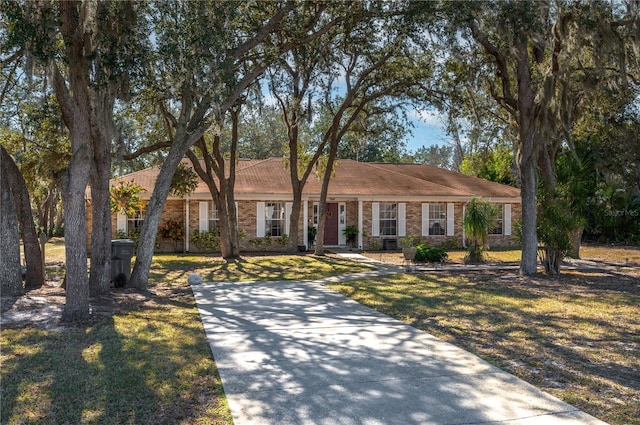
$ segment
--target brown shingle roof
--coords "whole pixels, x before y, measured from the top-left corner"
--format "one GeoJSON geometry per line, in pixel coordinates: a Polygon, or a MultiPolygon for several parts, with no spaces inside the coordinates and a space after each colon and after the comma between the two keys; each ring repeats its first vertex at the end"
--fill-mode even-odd
{"type": "MultiPolygon", "coordinates": [[[[500,197],[516,198],[520,196],[519,189],[427,165],[415,164],[363,163],[344,159],[338,161],[329,188],[329,196],[421,196],[500,197]]],[[[270,158],[263,160],[240,160],[237,167],[235,190],[237,194],[256,195],[280,195],[288,196],[292,193],[288,170],[285,166],[282,158],[270,158]]],[[[121,180],[133,180],[147,190],[148,196],[152,193],[156,178],[159,172],[159,166],[124,175],[111,181],[113,185],[121,180]]],[[[304,189],[306,195],[320,194],[321,178],[311,175],[304,189]]],[[[208,194],[208,187],[202,181],[194,193],[208,194]]]]}

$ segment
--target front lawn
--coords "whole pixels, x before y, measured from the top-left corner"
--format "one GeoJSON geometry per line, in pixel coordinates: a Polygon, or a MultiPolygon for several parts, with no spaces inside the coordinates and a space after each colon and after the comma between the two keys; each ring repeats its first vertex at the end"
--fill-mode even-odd
{"type": "Polygon", "coordinates": [[[330,285],[334,289],[359,302],[428,332],[480,356],[488,361],[581,409],[611,424],[627,425],[640,423],[640,272],[627,273],[564,272],[558,280],[543,277],[523,278],[504,272],[459,272],[412,275],[402,274],[330,285]]]}
{"type": "MultiPolygon", "coordinates": [[[[231,424],[232,420],[191,289],[187,284],[187,275],[198,272],[207,281],[283,280],[290,279],[306,280],[364,270],[370,267],[333,257],[297,256],[263,256],[245,257],[228,263],[217,257],[202,255],[154,255],[148,292],[139,292],[129,289],[113,289],[109,297],[91,301],[94,311],[92,321],[81,326],[59,326],[56,317],[43,321],[42,303],[25,304],[21,313],[34,315],[46,328],[38,327],[24,321],[9,323],[3,320],[0,338],[0,424],[177,424],[231,424]]],[[[4,299],[3,310],[14,303],[47,299],[49,306],[64,303],[64,293],[51,268],[48,282],[40,289],[31,291],[20,300],[4,299]]],[[[49,264],[57,263],[64,252],[59,241],[55,241],[47,251],[49,264]]]]}
{"type": "MultiPolygon", "coordinates": [[[[90,322],[82,325],[42,329],[25,325],[15,326],[4,322],[0,341],[1,398],[0,423],[7,424],[232,424],[231,417],[192,294],[186,283],[154,289],[148,293],[138,293],[128,290],[115,290],[111,297],[94,303],[95,312],[90,322]]],[[[29,297],[61,298],[57,288],[47,287],[28,293],[29,297]]]]}
{"type": "Polygon", "coordinates": [[[361,271],[370,270],[371,266],[331,256],[325,256],[319,257],[311,254],[299,255],[264,255],[244,256],[236,260],[226,261],[218,256],[199,254],[156,254],[153,259],[149,281],[158,283],[162,282],[186,280],[189,274],[194,273],[200,274],[204,282],[223,281],[268,281],[291,280],[311,280],[361,271]]]}

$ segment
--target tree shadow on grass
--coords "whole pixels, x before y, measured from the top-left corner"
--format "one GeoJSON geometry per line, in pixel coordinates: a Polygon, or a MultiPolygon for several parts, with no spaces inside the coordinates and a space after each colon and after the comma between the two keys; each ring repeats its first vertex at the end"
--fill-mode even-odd
{"type": "Polygon", "coordinates": [[[2,400],[2,423],[21,422],[20,417],[34,420],[39,423],[81,423],[85,422],[136,423],[152,423],[149,419],[150,412],[157,409],[159,401],[150,388],[146,386],[143,372],[130,364],[123,350],[123,341],[114,326],[113,317],[104,317],[91,327],[76,327],[54,332],[28,331],[3,350],[10,357],[4,364],[2,400]],[[22,346],[29,354],[20,354],[18,346],[22,346]]]}
{"type": "Polygon", "coordinates": [[[553,390],[556,395],[569,398],[571,403],[613,423],[625,423],[640,414],[637,399],[640,393],[637,365],[637,355],[640,345],[637,336],[640,329],[638,282],[637,277],[613,272],[580,272],[563,275],[557,279],[542,277],[531,279],[503,279],[499,273],[477,273],[459,274],[452,280],[450,274],[417,276],[405,286],[399,285],[392,277],[373,282],[345,284],[347,293],[366,304],[372,301],[375,308],[475,353],[494,364],[542,388],[553,390]],[[405,292],[401,298],[396,292],[405,292]]]}
{"type": "Polygon", "coordinates": [[[219,409],[220,391],[219,379],[195,309],[183,310],[194,306],[179,298],[153,297],[149,294],[132,294],[137,301],[114,314],[101,311],[90,323],[51,331],[44,331],[31,328],[3,329],[2,342],[2,393],[0,423],[101,423],[170,424],[205,417],[207,423],[228,423],[222,412],[220,422],[211,419],[206,410],[219,409]]]}

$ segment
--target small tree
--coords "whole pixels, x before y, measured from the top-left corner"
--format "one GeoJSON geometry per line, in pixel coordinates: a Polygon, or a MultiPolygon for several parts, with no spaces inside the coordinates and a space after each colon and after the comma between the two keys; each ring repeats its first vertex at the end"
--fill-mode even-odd
{"type": "Polygon", "coordinates": [[[146,190],[139,185],[131,181],[122,181],[116,186],[112,186],[110,189],[111,213],[121,212],[129,216],[133,215],[144,206],[144,203],[138,194],[146,190]]]}
{"type": "Polygon", "coordinates": [[[471,263],[478,263],[483,262],[483,252],[488,246],[488,238],[489,230],[497,224],[497,208],[493,205],[484,201],[477,201],[474,197],[467,207],[463,222],[467,238],[470,242],[469,247],[469,253],[466,260],[471,263]]]}
{"type": "Polygon", "coordinates": [[[571,207],[570,202],[560,197],[542,192],[539,196],[539,202],[538,214],[539,218],[537,232],[542,248],[538,250],[538,255],[540,260],[544,266],[545,272],[549,275],[555,276],[559,274],[561,261],[565,258],[572,247],[570,235],[577,229],[584,225],[584,220],[578,215],[576,215],[571,207]]]}

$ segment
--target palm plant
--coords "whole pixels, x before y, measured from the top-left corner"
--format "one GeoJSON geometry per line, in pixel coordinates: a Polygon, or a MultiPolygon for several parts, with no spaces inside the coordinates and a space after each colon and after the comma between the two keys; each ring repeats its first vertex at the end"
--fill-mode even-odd
{"type": "Polygon", "coordinates": [[[497,223],[498,212],[496,206],[484,201],[479,201],[473,198],[468,205],[465,213],[463,222],[467,238],[470,241],[467,261],[471,263],[478,263],[483,261],[483,252],[488,246],[488,238],[489,230],[494,227],[497,223]]]}

